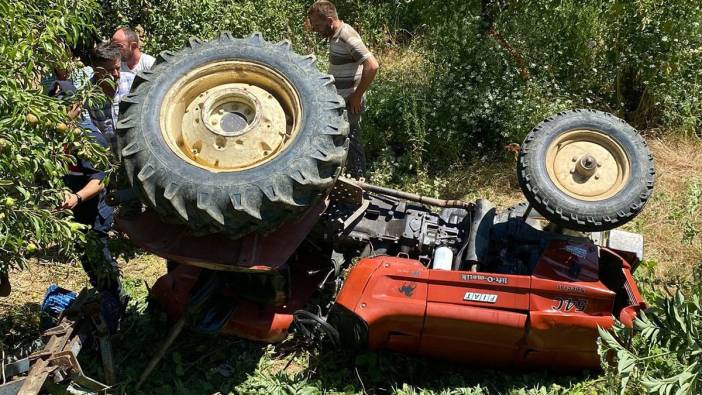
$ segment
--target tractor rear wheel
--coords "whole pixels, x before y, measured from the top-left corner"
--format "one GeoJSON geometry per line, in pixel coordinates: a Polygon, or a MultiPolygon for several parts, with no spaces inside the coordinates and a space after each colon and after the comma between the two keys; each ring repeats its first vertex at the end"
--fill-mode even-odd
{"type": "Polygon", "coordinates": [[[348,150],[348,126],[343,99],[336,94],[333,78],[318,71],[313,56],[301,56],[292,51],[289,42],[272,43],[265,41],[259,32],[245,39],[235,38],[223,31],[218,38],[208,42],[193,38],[178,53],[162,52],[154,69],[137,75],[130,94],[122,100],[117,130],[123,165],[131,184],[141,192],[143,198],[164,220],[185,223],[198,234],[223,232],[236,237],[253,232],[269,230],[296,216],[327,194],[340,172],[348,150]]]}
{"type": "Polygon", "coordinates": [[[610,114],[592,110],[575,110],[561,113],[547,119],[533,129],[522,143],[517,172],[518,180],[522,190],[530,204],[549,221],[569,229],[592,232],[611,229],[630,221],[641,211],[653,191],[655,173],[653,159],[645,142],[638,132],[622,120],[610,114]]]}

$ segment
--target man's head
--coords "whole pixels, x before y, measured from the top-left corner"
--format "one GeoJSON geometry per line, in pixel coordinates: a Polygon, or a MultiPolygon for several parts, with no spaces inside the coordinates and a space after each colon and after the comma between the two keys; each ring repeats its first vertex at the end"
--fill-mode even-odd
{"type": "Polygon", "coordinates": [[[105,94],[111,97],[114,93],[114,84],[110,84],[109,81],[112,80],[115,84],[119,81],[121,64],[120,59],[120,47],[113,43],[109,42],[104,42],[96,45],[92,52],[92,67],[94,71],[95,79],[105,94]]]}
{"type": "Polygon", "coordinates": [[[139,37],[135,31],[128,27],[120,27],[113,35],[111,41],[115,44],[119,46],[120,50],[121,60],[126,62],[128,60],[134,55],[135,51],[138,53],[139,51],[139,37]]]}
{"type": "Polygon", "coordinates": [[[307,20],[311,29],[322,37],[327,38],[332,37],[334,33],[334,27],[338,22],[338,17],[336,9],[333,3],[325,0],[318,0],[309,7],[307,15],[307,20]]]}

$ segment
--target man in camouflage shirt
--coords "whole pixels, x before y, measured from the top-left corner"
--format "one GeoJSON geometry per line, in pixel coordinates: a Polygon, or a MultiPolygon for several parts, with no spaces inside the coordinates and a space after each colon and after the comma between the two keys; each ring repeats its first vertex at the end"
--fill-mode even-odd
{"type": "Polygon", "coordinates": [[[329,41],[330,45],[329,66],[329,72],[335,77],[335,85],[340,96],[345,98],[350,128],[350,150],[347,161],[347,171],[354,177],[362,177],[367,163],[361,140],[360,119],[365,106],[364,94],[374,79],[378,69],[379,65],[375,57],[367,48],[356,30],[339,19],[334,4],[325,0],[320,0],[311,5],[308,10],[307,21],[310,29],[329,41]]]}

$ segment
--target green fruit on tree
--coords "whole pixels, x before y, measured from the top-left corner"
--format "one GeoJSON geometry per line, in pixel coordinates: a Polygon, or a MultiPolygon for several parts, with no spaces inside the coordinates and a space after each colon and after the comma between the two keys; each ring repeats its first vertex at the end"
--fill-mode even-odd
{"type": "Polygon", "coordinates": [[[5,197],[7,198],[3,199],[3,204],[8,207],[12,207],[15,205],[16,201],[14,198],[10,197],[5,197]]]}
{"type": "Polygon", "coordinates": [[[0,221],[5,219],[6,216],[5,213],[0,212],[0,221]]]}
{"type": "Polygon", "coordinates": [[[55,129],[60,132],[63,133],[67,132],[68,131],[68,127],[65,123],[61,122],[59,122],[58,124],[57,122],[55,129]]]}
{"type": "Polygon", "coordinates": [[[37,246],[35,243],[31,242],[29,242],[28,244],[27,242],[26,250],[28,253],[32,253],[36,251],[37,250],[37,246]]]}
{"type": "Polygon", "coordinates": [[[28,113],[26,116],[26,120],[30,125],[34,125],[38,123],[39,121],[39,120],[36,115],[32,114],[33,113],[28,113]]]}

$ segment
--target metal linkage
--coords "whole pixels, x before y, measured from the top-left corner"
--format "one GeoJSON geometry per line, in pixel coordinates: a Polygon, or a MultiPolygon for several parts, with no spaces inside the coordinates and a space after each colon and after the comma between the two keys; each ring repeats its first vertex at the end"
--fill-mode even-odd
{"type": "Polygon", "coordinates": [[[114,367],[112,363],[112,354],[108,331],[101,314],[99,299],[84,288],[71,306],[59,318],[57,325],[45,331],[42,336],[45,340],[45,347],[41,350],[28,357],[4,366],[3,375],[11,380],[0,386],[0,395],[35,395],[40,393],[49,382],[60,383],[68,379],[88,390],[97,392],[108,390],[115,380],[114,375],[114,367]],[[92,333],[97,335],[103,362],[107,385],[85,376],[77,359],[78,354],[92,333]],[[17,377],[23,374],[28,374],[23,377],[17,377]]]}
{"type": "Polygon", "coordinates": [[[474,207],[473,203],[460,200],[447,200],[428,197],[393,189],[370,184],[361,181],[353,180],[345,180],[354,184],[367,191],[379,193],[410,201],[437,207],[449,207],[462,208],[470,210],[474,207]]]}

